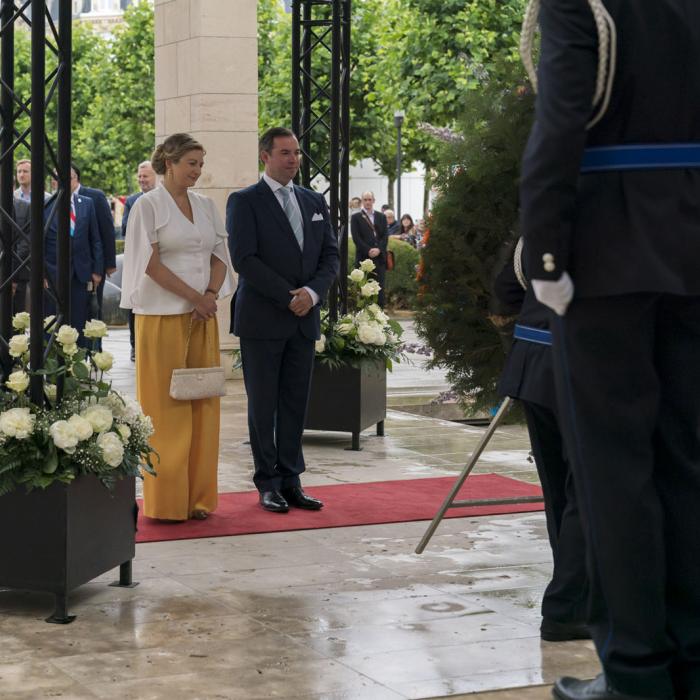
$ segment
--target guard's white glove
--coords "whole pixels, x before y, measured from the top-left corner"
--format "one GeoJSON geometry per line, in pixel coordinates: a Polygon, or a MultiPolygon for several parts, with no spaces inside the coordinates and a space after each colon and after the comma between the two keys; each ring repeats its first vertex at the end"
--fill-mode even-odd
{"type": "Polygon", "coordinates": [[[574,294],[574,285],[568,273],[564,272],[558,280],[553,281],[533,279],[531,282],[535,296],[538,301],[551,309],[560,316],[564,316],[574,294]]]}

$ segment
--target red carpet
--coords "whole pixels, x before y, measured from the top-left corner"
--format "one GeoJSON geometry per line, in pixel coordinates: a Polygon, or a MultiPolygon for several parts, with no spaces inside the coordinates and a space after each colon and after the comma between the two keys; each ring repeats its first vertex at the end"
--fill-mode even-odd
{"type": "MultiPolygon", "coordinates": [[[[320,511],[313,512],[295,509],[285,514],[267,513],[258,504],[257,491],[226,493],[219,495],[219,507],[206,521],[190,521],[175,524],[163,523],[139,515],[137,542],[149,542],[311,529],[416,521],[432,519],[455,482],[455,477],[442,477],[309,487],[308,493],[324,501],[325,507],[320,511]]],[[[495,474],[469,476],[458,496],[458,500],[536,496],[542,495],[539,486],[495,474]]],[[[451,509],[446,514],[447,518],[538,511],[543,509],[541,502],[495,506],[485,506],[451,509]]]]}

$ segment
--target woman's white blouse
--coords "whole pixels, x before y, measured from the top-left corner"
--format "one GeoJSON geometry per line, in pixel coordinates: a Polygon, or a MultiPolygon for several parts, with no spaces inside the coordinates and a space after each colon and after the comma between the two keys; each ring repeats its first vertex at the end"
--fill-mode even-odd
{"type": "Polygon", "coordinates": [[[202,294],[209,285],[212,254],[222,260],[227,267],[226,278],[218,295],[225,296],[234,292],[234,282],[225,227],[213,201],[208,197],[188,191],[194,222],[190,222],[181,211],[168,191],[162,185],[138,198],[130,211],[125,239],[120,307],[132,309],[134,313],[148,315],[171,315],[192,312],[193,304],[160,286],[146,274],[146,268],[152,254],[152,244],[157,243],[161,263],[187,284],[202,294]]]}

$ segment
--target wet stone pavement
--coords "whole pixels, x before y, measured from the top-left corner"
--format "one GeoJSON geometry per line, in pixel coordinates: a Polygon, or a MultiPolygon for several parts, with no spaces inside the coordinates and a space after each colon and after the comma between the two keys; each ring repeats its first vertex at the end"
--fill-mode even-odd
{"type": "MultiPolygon", "coordinates": [[[[537,700],[550,697],[550,685],[559,675],[593,676],[599,669],[591,642],[548,643],[539,641],[539,603],[552,565],[542,513],[445,520],[422,556],[413,552],[428,523],[416,522],[144,544],[138,545],[133,575],[140,585],[132,589],[109,588],[114,571],[74,591],[69,606],[78,619],[69,626],[47,625],[43,620],[53,607],[49,595],[0,590],[0,699],[5,700],[116,698],[147,700],[252,700],[258,698],[350,700],[463,697],[473,700],[537,700]]],[[[457,475],[484,430],[393,410],[389,411],[384,439],[366,430],[360,452],[347,451],[349,435],[314,432],[306,434],[304,444],[308,467],[305,486],[457,475]]],[[[231,381],[222,404],[220,491],[251,490],[252,460],[248,446],[243,382],[231,381]]],[[[494,436],[475,472],[494,472],[534,482],[537,478],[523,427],[507,425],[494,436]]],[[[441,372],[423,370],[424,356],[415,354],[413,365],[399,365],[389,379],[389,405],[406,404],[406,397],[435,395],[448,388],[441,372]]],[[[133,393],[133,365],[129,360],[127,331],[113,330],[104,346],[117,357],[112,376],[117,387],[133,393]]]]}

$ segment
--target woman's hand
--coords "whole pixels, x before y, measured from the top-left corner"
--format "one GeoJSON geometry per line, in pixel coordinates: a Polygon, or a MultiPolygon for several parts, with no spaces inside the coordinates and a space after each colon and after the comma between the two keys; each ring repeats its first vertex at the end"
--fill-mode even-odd
{"type": "Polygon", "coordinates": [[[216,315],[217,307],[215,296],[211,292],[207,292],[204,294],[199,296],[194,305],[193,318],[196,320],[206,320],[212,318],[216,315]]]}

